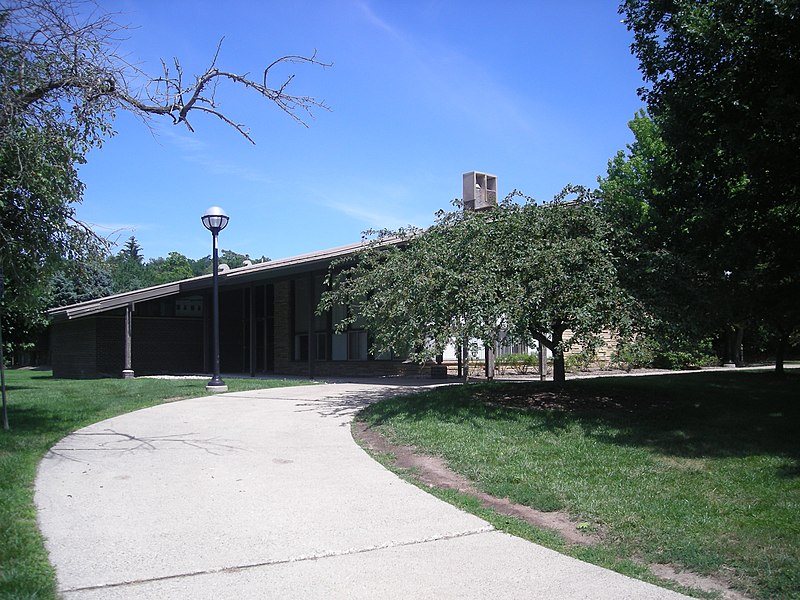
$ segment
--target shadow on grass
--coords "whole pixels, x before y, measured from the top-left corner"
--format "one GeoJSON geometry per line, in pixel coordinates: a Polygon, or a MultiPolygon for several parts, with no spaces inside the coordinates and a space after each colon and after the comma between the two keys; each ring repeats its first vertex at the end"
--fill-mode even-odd
{"type": "Polygon", "coordinates": [[[45,434],[65,432],[79,420],[72,414],[67,414],[33,406],[24,406],[20,407],[10,406],[9,411],[9,417],[12,432],[45,434]]]}
{"type": "Polygon", "coordinates": [[[798,477],[800,468],[800,373],[788,373],[782,378],[764,372],[707,372],[678,375],[581,380],[568,382],[563,391],[540,384],[482,384],[444,388],[397,402],[379,403],[368,410],[368,418],[376,425],[394,418],[413,420],[432,415],[441,422],[471,422],[478,428],[485,419],[522,420],[533,430],[559,431],[577,424],[587,437],[622,446],[651,448],[663,454],[683,458],[722,457],[741,457],[766,454],[795,460],[795,467],[784,469],[783,477],[798,477]]]}
{"type": "Polygon", "coordinates": [[[771,373],[711,373],[630,379],[620,382],[607,379],[579,387],[577,392],[590,398],[599,392],[616,400],[616,407],[579,415],[582,422],[600,421],[601,426],[595,431],[586,431],[600,440],[622,445],[653,448],[664,454],[687,458],[716,457],[740,457],[764,454],[800,459],[800,399],[796,390],[800,389],[800,378],[797,373],[780,379],[771,373]]]}

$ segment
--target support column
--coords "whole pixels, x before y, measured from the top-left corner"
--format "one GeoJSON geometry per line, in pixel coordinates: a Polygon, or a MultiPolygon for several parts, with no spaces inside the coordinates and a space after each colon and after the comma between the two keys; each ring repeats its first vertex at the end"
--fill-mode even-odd
{"type": "Polygon", "coordinates": [[[125,309],[124,336],[124,367],[122,373],[122,377],[125,379],[134,378],[134,372],[132,369],[132,316],[134,308],[134,303],[129,303],[125,309]]]}
{"type": "Polygon", "coordinates": [[[315,374],[314,371],[314,365],[316,354],[316,337],[314,327],[314,311],[315,307],[314,300],[314,274],[309,274],[307,280],[307,292],[308,314],[307,326],[308,334],[308,377],[313,378],[315,374]]]}
{"type": "Polygon", "coordinates": [[[485,375],[488,380],[493,380],[495,376],[495,353],[494,348],[490,347],[485,347],[485,375]]]}
{"type": "Polygon", "coordinates": [[[255,300],[256,296],[255,291],[255,286],[251,286],[249,289],[249,342],[250,349],[249,358],[249,364],[250,376],[254,377],[256,373],[256,313],[255,300]]]}

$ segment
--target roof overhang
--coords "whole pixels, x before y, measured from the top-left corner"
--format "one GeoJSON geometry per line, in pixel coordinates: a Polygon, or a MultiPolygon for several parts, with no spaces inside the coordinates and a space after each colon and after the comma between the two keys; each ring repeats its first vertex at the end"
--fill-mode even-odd
{"type": "MultiPolygon", "coordinates": [[[[326,269],[333,261],[351,255],[368,246],[368,241],[297,256],[254,264],[218,273],[219,286],[227,286],[267,279],[276,279],[326,269]]],[[[46,314],[50,321],[70,320],[94,315],[136,304],[140,302],[195,292],[212,288],[214,278],[210,274],[193,278],[114,295],[85,302],[48,310],[46,314]]],[[[401,243],[400,239],[381,240],[380,245],[392,245],[401,243]]]]}

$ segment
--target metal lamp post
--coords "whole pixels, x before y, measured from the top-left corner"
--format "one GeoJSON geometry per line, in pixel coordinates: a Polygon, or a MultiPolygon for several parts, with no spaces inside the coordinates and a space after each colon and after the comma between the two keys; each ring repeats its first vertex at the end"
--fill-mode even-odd
{"type": "Polygon", "coordinates": [[[218,233],[228,225],[229,216],[220,207],[214,206],[207,210],[201,219],[203,224],[212,234],[213,244],[212,265],[213,289],[213,376],[206,386],[207,390],[215,392],[224,392],[229,389],[220,377],[219,344],[219,312],[218,289],[218,233]]]}

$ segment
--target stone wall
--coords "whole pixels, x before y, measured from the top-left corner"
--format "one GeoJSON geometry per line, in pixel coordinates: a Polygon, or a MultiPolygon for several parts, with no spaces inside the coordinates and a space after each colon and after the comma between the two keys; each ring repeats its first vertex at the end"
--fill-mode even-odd
{"type": "MultiPolygon", "coordinates": [[[[603,331],[599,334],[604,344],[597,349],[594,362],[600,365],[606,365],[611,362],[613,355],[617,348],[618,342],[618,338],[615,332],[607,331],[603,331]]],[[[565,356],[576,355],[580,354],[583,350],[583,346],[575,344],[569,351],[565,352],[565,356]]],[[[568,330],[563,334],[565,339],[572,335],[572,331],[568,330]]]]}

